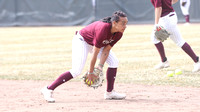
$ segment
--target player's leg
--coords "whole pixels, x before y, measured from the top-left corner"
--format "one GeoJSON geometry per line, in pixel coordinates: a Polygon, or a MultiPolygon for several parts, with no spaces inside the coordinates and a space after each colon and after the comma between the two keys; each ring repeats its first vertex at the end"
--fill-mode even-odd
{"type": "Polygon", "coordinates": [[[84,67],[88,54],[90,46],[84,41],[83,40],[81,36],[78,35],[74,37],[72,43],[72,68],[71,70],[64,73],[59,76],[57,80],[52,83],[48,88],[52,90],[53,90],[58,86],[63,83],[66,82],[71,79],[78,76],[79,75],[80,75],[84,67]]]}
{"type": "MultiPolygon", "coordinates": [[[[104,93],[104,98],[107,99],[123,99],[127,96],[125,94],[121,94],[114,91],[114,84],[117,72],[118,62],[118,60],[114,53],[111,50],[109,53],[108,59],[107,57],[106,63],[108,64],[108,68],[106,73],[107,85],[107,89],[105,95],[104,93]]],[[[100,57],[102,50],[101,50],[98,56],[99,57],[100,57]]]]}
{"type": "Polygon", "coordinates": [[[189,23],[190,21],[189,9],[190,7],[190,0],[188,0],[185,7],[186,7],[186,11],[187,9],[185,16],[186,23],[189,23]]]}
{"type": "MultiPolygon", "coordinates": [[[[106,60],[106,63],[109,65],[106,73],[107,85],[107,92],[111,92],[114,88],[114,83],[117,71],[118,63],[118,59],[117,58],[111,50],[109,53],[109,55],[106,60]]],[[[99,53],[98,56],[98,58],[100,58],[102,53],[103,48],[102,48],[99,53]]]]}
{"type": "Polygon", "coordinates": [[[199,62],[199,58],[198,57],[194,52],[188,43],[183,39],[177,26],[177,17],[175,14],[174,17],[172,17],[168,20],[171,21],[169,25],[170,25],[168,28],[168,32],[171,34],[170,37],[177,46],[181,47],[183,51],[189,55],[196,64],[195,65],[197,65],[197,68],[196,66],[195,66],[193,71],[198,71],[200,68],[200,67],[198,67],[199,66],[200,66],[198,63],[199,62]]]}
{"type": "Polygon", "coordinates": [[[185,18],[185,20],[188,24],[190,22],[189,18],[190,20],[189,14],[190,0],[188,0],[186,4],[183,6],[182,7],[182,2],[180,0],[180,4],[181,10],[185,18]]]}
{"type": "Polygon", "coordinates": [[[52,92],[55,88],[64,83],[79,75],[82,71],[84,67],[87,57],[89,51],[92,47],[85,42],[80,35],[75,35],[72,42],[72,68],[71,70],[66,72],[62,74],[50,85],[43,88],[42,91],[43,94],[45,99],[49,102],[55,102],[55,101],[52,97],[52,92]]]}
{"type": "Polygon", "coordinates": [[[175,44],[176,42],[177,46],[181,47],[184,52],[189,55],[194,62],[195,63],[194,67],[193,72],[199,71],[200,69],[199,57],[195,54],[193,50],[187,42],[184,42],[182,38],[178,29],[179,28],[174,27],[173,31],[174,31],[170,37],[174,42],[175,44]],[[182,43],[184,44],[179,44],[182,43]]]}
{"type": "Polygon", "coordinates": [[[156,38],[154,33],[156,32],[154,31],[152,31],[151,35],[151,39],[155,46],[156,47],[161,59],[161,62],[153,68],[155,69],[159,69],[166,68],[170,66],[168,60],[167,62],[167,58],[165,54],[165,50],[163,45],[162,42],[161,42],[156,38]]]}

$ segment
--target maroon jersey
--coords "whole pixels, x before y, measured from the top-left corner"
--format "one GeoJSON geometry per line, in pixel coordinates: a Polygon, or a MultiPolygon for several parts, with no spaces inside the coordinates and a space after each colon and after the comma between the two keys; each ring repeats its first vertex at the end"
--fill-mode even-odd
{"type": "Polygon", "coordinates": [[[151,0],[151,2],[155,8],[158,7],[162,7],[162,11],[161,16],[162,17],[170,13],[170,12],[174,12],[174,10],[172,6],[172,0],[151,0]]]}
{"type": "Polygon", "coordinates": [[[88,44],[96,46],[98,48],[99,48],[109,45],[113,46],[118,40],[120,40],[123,34],[119,32],[117,32],[113,34],[111,32],[111,27],[112,27],[111,23],[106,23],[101,21],[97,21],[93,23],[92,23],[81,30],[80,29],[80,34],[88,44]]]}

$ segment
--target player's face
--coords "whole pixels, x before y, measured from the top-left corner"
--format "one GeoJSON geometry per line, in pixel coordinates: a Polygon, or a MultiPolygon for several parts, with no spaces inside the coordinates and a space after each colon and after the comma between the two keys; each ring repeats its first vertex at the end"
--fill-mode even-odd
{"type": "Polygon", "coordinates": [[[115,23],[115,27],[117,31],[118,32],[119,32],[123,33],[127,26],[128,21],[127,17],[120,17],[120,20],[119,21],[115,23]]]}

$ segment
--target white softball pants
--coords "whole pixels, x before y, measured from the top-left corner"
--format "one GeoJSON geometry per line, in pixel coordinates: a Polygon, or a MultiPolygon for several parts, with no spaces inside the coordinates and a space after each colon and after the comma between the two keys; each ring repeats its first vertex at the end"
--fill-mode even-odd
{"type": "Polygon", "coordinates": [[[183,14],[184,15],[189,15],[189,10],[190,4],[190,0],[180,0],[180,4],[181,10],[183,14]],[[187,2],[184,7],[183,5],[182,7],[182,1],[186,1],[187,2]]]}
{"type": "MultiPolygon", "coordinates": [[[[170,38],[177,46],[182,47],[184,45],[185,41],[182,37],[179,30],[177,26],[177,16],[175,12],[173,12],[169,13],[169,14],[165,16],[160,18],[159,21],[159,23],[158,24],[164,27],[170,34],[170,38]]],[[[156,44],[160,42],[158,39],[157,40],[155,36],[154,32],[155,34],[154,28],[151,35],[151,39],[154,44],[156,44]]]]}
{"type": "MultiPolygon", "coordinates": [[[[85,64],[87,59],[88,53],[92,53],[93,47],[94,46],[89,45],[86,41],[85,42],[83,38],[78,32],[77,35],[75,35],[72,41],[72,69],[70,70],[70,74],[71,73],[73,77],[75,77],[79,76],[84,68],[85,64]]],[[[107,63],[109,68],[117,68],[118,66],[118,60],[114,53],[111,51],[110,51],[107,59],[106,62],[107,63]]],[[[98,55],[98,59],[99,59],[102,53],[103,48],[101,48],[99,53],[98,55]]]]}

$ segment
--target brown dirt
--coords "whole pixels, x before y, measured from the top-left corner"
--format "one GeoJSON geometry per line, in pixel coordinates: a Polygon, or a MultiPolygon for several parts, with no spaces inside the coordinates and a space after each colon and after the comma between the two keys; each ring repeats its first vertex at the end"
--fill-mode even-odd
{"type": "Polygon", "coordinates": [[[51,81],[26,81],[4,80],[0,80],[0,86],[1,90],[0,99],[0,111],[3,112],[61,112],[65,111],[66,112],[123,112],[195,112],[199,111],[200,107],[200,88],[187,87],[161,86],[157,86],[126,84],[122,84],[116,83],[115,87],[117,91],[122,92],[127,94],[127,98],[124,100],[104,100],[103,96],[106,87],[105,84],[102,87],[95,90],[87,87],[80,82],[75,82],[71,81],[64,84],[58,87],[54,92],[54,98],[56,99],[56,103],[48,103],[44,101],[43,97],[40,93],[40,90],[43,86],[51,83],[51,81]]]}

